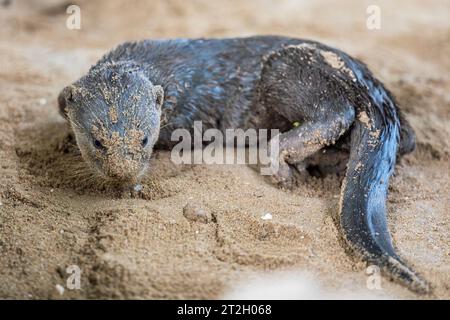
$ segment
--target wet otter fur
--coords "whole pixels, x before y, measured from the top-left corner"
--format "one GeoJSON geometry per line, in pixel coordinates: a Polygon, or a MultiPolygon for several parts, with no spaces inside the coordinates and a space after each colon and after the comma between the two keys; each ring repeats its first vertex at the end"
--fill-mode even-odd
{"type": "Polygon", "coordinates": [[[430,286],[405,264],[394,250],[386,221],[386,201],[389,178],[393,171],[397,155],[411,152],[415,146],[414,133],[402,115],[392,94],[377,80],[363,63],[338,50],[316,42],[275,36],[249,37],[251,38],[151,40],[122,44],[101,58],[85,76],[63,90],[58,98],[60,110],[73,129],[77,143],[86,162],[102,177],[125,184],[137,183],[145,175],[153,148],[169,148],[175,144],[170,138],[173,130],[180,128],[192,130],[193,121],[202,121],[204,129],[253,128],[278,129],[282,132],[280,136],[280,168],[272,178],[279,186],[290,188],[294,187],[300,163],[317,155],[319,150],[330,148],[349,153],[337,220],[343,238],[350,249],[369,263],[379,265],[386,275],[416,292],[425,293],[430,291],[430,286]],[[293,127],[294,121],[302,125],[293,127]]]}

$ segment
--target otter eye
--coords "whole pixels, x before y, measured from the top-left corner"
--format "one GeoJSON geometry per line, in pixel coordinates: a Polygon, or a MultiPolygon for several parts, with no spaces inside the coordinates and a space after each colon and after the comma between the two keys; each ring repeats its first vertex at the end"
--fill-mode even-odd
{"type": "Polygon", "coordinates": [[[95,147],[95,148],[100,149],[104,149],[104,146],[103,145],[99,140],[95,139],[94,138],[93,143],[95,147]]]}
{"type": "Polygon", "coordinates": [[[142,146],[145,147],[148,143],[148,138],[149,137],[145,136],[142,141],[142,146]]]}

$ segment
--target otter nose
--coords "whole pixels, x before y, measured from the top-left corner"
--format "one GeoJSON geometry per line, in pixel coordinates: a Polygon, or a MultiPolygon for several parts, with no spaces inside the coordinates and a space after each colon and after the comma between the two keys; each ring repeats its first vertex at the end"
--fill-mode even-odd
{"type": "Polygon", "coordinates": [[[106,160],[104,165],[106,174],[112,178],[119,180],[126,181],[132,181],[137,180],[138,175],[140,171],[140,163],[134,159],[134,157],[130,155],[110,155],[106,160]]]}

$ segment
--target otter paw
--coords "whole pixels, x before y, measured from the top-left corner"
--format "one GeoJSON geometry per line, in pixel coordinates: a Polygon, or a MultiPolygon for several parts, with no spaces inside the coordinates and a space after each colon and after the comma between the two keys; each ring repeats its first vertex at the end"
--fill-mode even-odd
{"type": "Polygon", "coordinates": [[[292,165],[285,162],[281,162],[278,169],[271,177],[272,182],[281,188],[286,189],[292,189],[297,186],[298,181],[301,176],[301,174],[297,166],[292,165]]]}

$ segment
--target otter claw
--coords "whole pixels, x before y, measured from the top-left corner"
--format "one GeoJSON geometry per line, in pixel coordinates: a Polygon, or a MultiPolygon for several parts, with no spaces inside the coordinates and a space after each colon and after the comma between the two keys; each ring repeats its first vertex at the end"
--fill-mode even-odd
{"type": "Polygon", "coordinates": [[[279,168],[276,173],[271,176],[272,182],[277,185],[281,188],[286,189],[292,189],[297,186],[297,181],[300,174],[296,167],[285,162],[282,163],[281,162],[279,168]]]}

